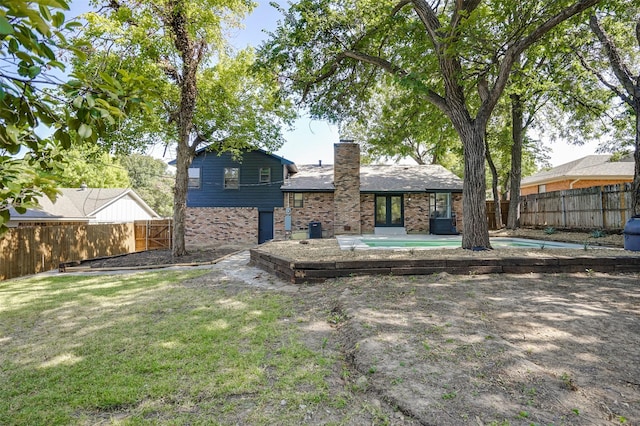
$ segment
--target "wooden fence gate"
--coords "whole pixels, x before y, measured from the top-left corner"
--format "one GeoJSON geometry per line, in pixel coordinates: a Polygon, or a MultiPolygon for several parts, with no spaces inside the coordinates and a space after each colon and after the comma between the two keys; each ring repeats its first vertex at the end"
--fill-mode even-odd
{"type": "Polygon", "coordinates": [[[172,219],[162,219],[160,220],[143,220],[134,222],[135,246],[136,251],[141,251],[167,249],[172,249],[173,223],[172,219]]]}

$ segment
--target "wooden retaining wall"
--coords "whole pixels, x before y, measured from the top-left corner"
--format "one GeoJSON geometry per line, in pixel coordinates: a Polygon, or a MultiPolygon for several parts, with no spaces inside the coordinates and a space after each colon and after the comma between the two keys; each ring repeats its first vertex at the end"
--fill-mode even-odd
{"type": "Polygon", "coordinates": [[[387,260],[307,261],[295,261],[256,249],[250,250],[251,264],[274,274],[280,278],[295,284],[321,282],[331,278],[359,275],[426,275],[443,272],[451,274],[478,274],[507,273],[518,274],[535,272],[540,273],[564,273],[592,271],[601,272],[640,272],[640,257],[622,256],[590,256],[568,257],[551,255],[539,258],[523,257],[495,258],[462,258],[387,260]]]}

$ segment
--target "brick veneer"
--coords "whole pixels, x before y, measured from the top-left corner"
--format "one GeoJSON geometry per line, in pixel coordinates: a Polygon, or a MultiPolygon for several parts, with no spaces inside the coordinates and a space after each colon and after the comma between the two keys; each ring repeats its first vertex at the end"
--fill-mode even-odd
{"type": "Polygon", "coordinates": [[[462,193],[452,193],[451,197],[452,205],[452,210],[456,215],[456,228],[458,232],[462,232],[463,228],[463,208],[462,193]]]}
{"type": "Polygon", "coordinates": [[[361,234],[360,185],[360,145],[349,141],[344,141],[334,145],[334,185],[335,189],[334,194],[334,209],[335,217],[333,227],[335,235],[344,234],[361,234]]]}
{"type": "MultiPolygon", "coordinates": [[[[293,207],[293,193],[284,193],[284,206],[290,206],[291,210],[292,232],[301,231],[307,231],[310,222],[320,222],[323,230],[323,237],[334,237],[334,193],[313,192],[303,193],[303,207],[293,207]]],[[[276,208],[274,212],[275,226],[275,238],[285,238],[284,226],[285,208],[276,208]]]]}
{"type": "Polygon", "coordinates": [[[413,193],[404,195],[404,220],[407,233],[429,233],[429,221],[430,217],[429,204],[429,193],[413,193]]]}
{"type": "Polygon", "coordinates": [[[186,209],[185,245],[195,247],[202,247],[222,243],[258,244],[258,226],[259,214],[257,208],[241,207],[230,208],[216,207],[190,207],[186,209]]]}
{"type": "Polygon", "coordinates": [[[375,230],[375,194],[361,194],[360,199],[361,221],[361,230],[362,234],[373,234],[375,230]]]}

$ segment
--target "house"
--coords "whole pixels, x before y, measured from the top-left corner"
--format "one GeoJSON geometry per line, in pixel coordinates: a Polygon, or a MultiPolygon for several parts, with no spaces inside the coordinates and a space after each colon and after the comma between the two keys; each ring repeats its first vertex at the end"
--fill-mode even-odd
{"type": "Polygon", "coordinates": [[[360,166],[360,146],[350,141],[342,141],[334,145],[335,154],[334,165],[312,165],[296,166],[293,162],[260,150],[245,153],[241,161],[236,161],[229,155],[200,151],[194,160],[189,172],[190,182],[187,198],[187,218],[185,238],[188,245],[203,245],[227,242],[256,244],[274,238],[280,239],[307,235],[330,237],[343,234],[357,234],[456,233],[462,222],[462,180],[439,165],[384,165],[360,166]]]}
{"type": "Polygon", "coordinates": [[[186,227],[185,238],[187,245],[204,246],[220,242],[251,244],[267,241],[274,238],[274,209],[283,207],[282,185],[289,176],[297,171],[295,163],[260,149],[244,153],[241,159],[236,159],[229,153],[220,153],[203,148],[198,151],[188,171],[189,179],[187,198],[186,227]]]}
{"type": "Polygon", "coordinates": [[[159,218],[159,215],[152,210],[132,189],[120,188],[82,188],[59,188],[60,193],[53,203],[47,196],[38,197],[40,208],[30,208],[23,214],[17,213],[14,209],[10,209],[10,220],[7,225],[11,227],[39,225],[46,225],[98,223],[120,223],[159,218]]]}
{"type": "Polygon", "coordinates": [[[619,161],[611,161],[612,155],[590,155],[574,161],[560,165],[549,170],[543,171],[522,179],[521,184],[521,195],[526,195],[563,190],[575,189],[632,182],[634,175],[634,161],[633,156],[626,157],[619,161]]]}

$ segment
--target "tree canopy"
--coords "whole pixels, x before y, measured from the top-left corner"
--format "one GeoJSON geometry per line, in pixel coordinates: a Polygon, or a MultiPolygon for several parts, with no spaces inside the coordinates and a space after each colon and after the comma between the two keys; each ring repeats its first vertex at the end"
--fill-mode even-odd
{"type": "Polygon", "coordinates": [[[0,233],[4,230],[11,206],[21,213],[28,207],[37,205],[37,198],[43,194],[53,198],[56,194],[56,182],[50,176],[37,172],[44,170],[52,171],[63,160],[63,152],[76,141],[95,140],[107,127],[139,104],[137,79],[122,73],[119,80],[112,79],[95,86],[91,80],[64,76],[65,66],[59,56],[70,51],[82,57],[85,46],[70,44],[66,36],[81,23],[73,20],[67,22],[64,11],[69,10],[67,0],[5,0],[0,5],[0,124],[0,233]]]}
{"type": "Polygon", "coordinates": [[[274,150],[284,142],[280,128],[291,121],[294,115],[290,102],[280,97],[276,76],[268,70],[253,68],[254,54],[250,50],[234,53],[227,46],[224,34],[227,29],[239,25],[240,20],[255,7],[250,0],[199,0],[145,1],[124,0],[117,2],[97,2],[101,7],[98,12],[86,15],[88,25],[82,39],[93,46],[88,62],[77,62],[75,68],[85,74],[98,72],[108,74],[122,68],[149,81],[147,100],[152,107],[119,123],[111,134],[103,139],[105,146],[125,152],[153,143],[177,144],[177,153],[174,192],[174,255],[186,254],[184,231],[188,169],[197,149],[208,146],[217,152],[231,151],[235,154],[258,147],[274,150]]]}
{"type": "Polygon", "coordinates": [[[350,116],[369,102],[380,79],[410,90],[415,97],[432,104],[448,117],[459,136],[464,150],[464,172],[463,205],[464,225],[462,247],[469,249],[485,249],[490,247],[486,216],[485,191],[485,134],[490,117],[506,87],[513,67],[519,56],[560,24],[595,5],[599,0],[557,1],[542,5],[535,1],[497,1],[463,0],[452,2],[417,0],[352,0],[346,1],[302,0],[284,11],[285,18],[261,50],[266,66],[276,68],[287,85],[287,89],[317,117],[338,121],[350,116]]]}

